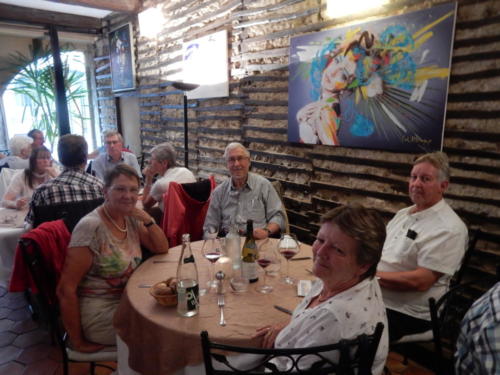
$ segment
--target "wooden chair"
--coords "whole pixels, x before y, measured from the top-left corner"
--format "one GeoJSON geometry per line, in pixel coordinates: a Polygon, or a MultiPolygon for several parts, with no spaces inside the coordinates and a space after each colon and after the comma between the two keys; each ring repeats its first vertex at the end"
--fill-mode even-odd
{"type": "Polygon", "coordinates": [[[206,375],[221,375],[234,374],[259,375],[267,374],[310,375],[335,374],[340,375],[367,375],[372,374],[372,367],[384,327],[383,323],[378,323],[374,333],[370,335],[363,334],[352,340],[342,340],[338,343],[327,345],[306,348],[286,349],[272,349],[250,348],[219,344],[210,341],[206,331],[201,332],[201,337],[206,375]],[[249,368],[243,368],[235,364],[235,361],[231,361],[231,355],[248,354],[260,355],[259,359],[249,368]],[[277,358],[287,358],[290,364],[286,370],[279,370],[273,361],[277,358]],[[307,360],[310,364],[311,357],[315,359],[311,367],[304,369],[303,361],[307,360]],[[337,352],[338,360],[332,361],[330,355],[337,352]],[[214,367],[214,361],[218,362],[217,368],[214,367]]]}
{"type": "Polygon", "coordinates": [[[19,245],[25,262],[28,267],[30,275],[37,289],[37,293],[31,295],[31,299],[36,299],[37,310],[38,310],[37,321],[45,325],[48,329],[54,342],[58,345],[63,359],[63,371],[64,375],[69,375],[69,362],[86,362],[90,363],[90,374],[95,375],[95,367],[103,367],[114,370],[112,367],[96,362],[116,362],[117,358],[116,348],[112,348],[93,353],[84,353],[76,351],[68,347],[67,335],[62,326],[60,319],[59,308],[55,291],[57,285],[56,274],[51,266],[47,262],[46,258],[42,256],[42,251],[37,243],[29,239],[21,239],[19,245]]]}

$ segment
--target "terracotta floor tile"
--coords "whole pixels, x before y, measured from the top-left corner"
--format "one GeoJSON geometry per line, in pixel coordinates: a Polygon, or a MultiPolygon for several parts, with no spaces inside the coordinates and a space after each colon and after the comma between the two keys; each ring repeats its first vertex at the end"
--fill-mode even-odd
{"type": "Polygon", "coordinates": [[[13,309],[18,309],[22,307],[26,307],[27,305],[27,303],[23,296],[19,297],[16,297],[8,298],[12,295],[10,294],[9,293],[6,303],[5,307],[7,307],[13,309]]]}
{"type": "Polygon", "coordinates": [[[0,307],[0,319],[4,319],[7,318],[12,311],[13,310],[4,307],[0,307]]]}
{"type": "Polygon", "coordinates": [[[39,328],[39,324],[32,320],[33,319],[28,319],[26,320],[17,322],[16,321],[14,326],[10,331],[15,333],[20,334],[32,331],[39,328]]]}
{"type": "Polygon", "coordinates": [[[31,319],[31,315],[30,311],[25,306],[21,308],[14,310],[13,309],[7,317],[11,320],[16,321],[21,321],[31,319]]]}
{"type": "Polygon", "coordinates": [[[57,361],[57,357],[56,359],[50,358],[50,354],[53,350],[52,346],[45,344],[38,344],[23,350],[21,354],[18,356],[17,361],[25,364],[29,364],[47,358],[52,359],[57,361]]]}
{"type": "Polygon", "coordinates": [[[14,360],[17,358],[21,351],[21,349],[11,345],[1,348],[0,349],[0,365],[2,365],[9,362],[14,360]]]}
{"type": "Polygon", "coordinates": [[[55,374],[58,369],[60,365],[59,363],[53,360],[47,358],[40,361],[38,361],[27,366],[26,367],[23,375],[51,375],[55,374]]]}
{"type": "Polygon", "coordinates": [[[12,330],[13,328],[16,324],[16,322],[8,319],[1,319],[0,322],[0,333],[1,333],[12,330]]]}
{"type": "Polygon", "coordinates": [[[17,335],[13,333],[9,332],[2,332],[0,336],[0,347],[4,347],[11,344],[17,337],[17,335]]]}
{"type": "Polygon", "coordinates": [[[37,329],[37,330],[22,334],[18,336],[15,340],[13,344],[14,345],[20,348],[27,348],[40,343],[50,344],[50,338],[47,332],[40,330],[42,329],[37,329]]]}
{"type": "Polygon", "coordinates": [[[7,295],[7,289],[5,287],[1,286],[0,287],[0,297],[3,297],[6,293],[7,295]]]}
{"type": "Polygon", "coordinates": [[[10,362],[6,364],[1,366],[0,367],[0,375],[20,375],[24,372],[25,366],[21,364],[14,362],[10,362]]]}

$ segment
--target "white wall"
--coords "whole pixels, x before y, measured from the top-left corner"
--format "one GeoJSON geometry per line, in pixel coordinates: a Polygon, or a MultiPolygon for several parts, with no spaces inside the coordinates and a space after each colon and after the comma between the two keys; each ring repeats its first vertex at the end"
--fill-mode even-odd
{"type": "Polygon", "coordinates": [[[142,152],[140,136],[140,127],[139,102],[138,97],[120,97],[120,115],[122,127],[122,133],[124,140],[124,146],[128,146],[137,156],[140,156],[142,152]]]}

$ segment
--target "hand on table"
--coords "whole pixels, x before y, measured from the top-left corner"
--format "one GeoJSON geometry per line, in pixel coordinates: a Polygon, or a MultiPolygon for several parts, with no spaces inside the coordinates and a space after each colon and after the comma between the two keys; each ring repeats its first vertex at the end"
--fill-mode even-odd
{"type": "Polygon", "coordinates": [[[269,237],[269,235],[268,231],[262,228],[257,228],[253,230],[254,238],[257,240],[265,239],[269,237]]]}
{"type": "Polygon", "coordinates": [[[21,210],[25,208],[26,207],[28,203],[28,199],[26,198],[20,198],[16,200],[16,208],[17,210],[21,210]]]}
{"type": "Polygon", "coordinates": [[[273,348],[275,343],[276,338],[283,328],[288,325],[289,321],[286,321],[272,326],[268,325],[257,329],[257,333],[251,338],[263,337],[262,348],[273,348]]]}

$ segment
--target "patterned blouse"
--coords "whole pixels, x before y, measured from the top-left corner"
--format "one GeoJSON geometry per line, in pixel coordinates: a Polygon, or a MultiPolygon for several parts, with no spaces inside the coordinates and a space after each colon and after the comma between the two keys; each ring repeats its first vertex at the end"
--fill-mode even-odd
{"type": "MultiPolygon", "coordinates": [[[[307,308],[313,298],[319,295],[323,287],[322,280],[316,280],[311,289],[294,311],[291,322],[278,334],[275,344],[275,348],[297,348],[331,344],[338,342],[342,339],[352,339],[363,333],[372,334],[378,322],[384,323],[384,329],[372,369],[374,375],[382,374],[388,352],[387,322],[385,308],[377,279],[366,279],[345,291],[334,296],[314,307],[307,308]]],[[[286,359],[279,359],[278,368],[287,368],[286,359]]],[[[307,357],[299,363],[309,366],[318,359],[311,359],[311,363],[306,363],[307,357]]],[[[332,360],[336,360],[335,353],[332,353],[332,360]]]]}

